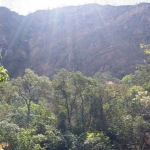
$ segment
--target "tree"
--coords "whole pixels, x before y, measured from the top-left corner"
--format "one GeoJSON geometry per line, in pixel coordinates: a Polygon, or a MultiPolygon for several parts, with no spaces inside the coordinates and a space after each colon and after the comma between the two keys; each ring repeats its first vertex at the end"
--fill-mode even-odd
{"type": "Polygon", "coordinates": [[[148,61],[149,63],[150,55],[150,44],[145,45],[147,44],[140,44],[140,47],[144,53],[148,58],[147,62],[148,61]]]}
{"type": "Polygon", "coordinates": [[[147,58],[147,59],[143,61],[145,62],[141,64],[136,67],[136,71],[135,72],[132,76],[132,80],[129,80],[133,83],[132,84],[140,85],[141,86],[147,82],[149,82],[150,80],[150,75],[149,77],[150,69],[150,45],[148,44],[149,45],[140,44],[140,47],[146,56],[147,58]]]}
{"type": "Polygon", "coordinates": [[[90,110],[91,120],[92,126],[91,127],[98,131],[105,131],[107,127],[106,120],[106,114],[107,116],[106,110],[107,106],[109,109],[109,106],[113,100],[120,96],[120,92],[117,84],[110,85],[106,83],[107,84],[102,84],[95,81],[95,83],[94,84],[89,86],[89,91],[88,91],[90,95],[91,99],[91,106],[90,110]]]}
{"type": "Polygon", "coordinates": [[[14,150],[15,150],[15,143],[16,145],[15,141],[16,135],[20,129],[17,124],[12,123],[7,120],[3,120],[5,121],[0,121],[0,143],[3,142],[8,143],[9,149],[10,147],[14,150]]]}
{"type": "Polygon", "coordinates": [[[87,137],[84,143],[84,149],[87,150],[111,150],[111,146],[110,144],[109,137],[106,136],[106,134],[105,136],[103,132],[99,132],[95,133],[87,133],[87,137]]]}
{"type": "MultiPolygon", "coordinates": [[[[57,74],[58,75],[55,75],[53,80],[52,82],[54,90],[54,98],[53,96],[54,100],[54,106],[55,104],[61,107],[64,107],[64,112],[66,112],[65,114],[67,117],[68,126],[69,128],[71,127],[71,123],[72,111],[73,103],[70,98],[71,96],[71,91],[70,93],[71,88],[70,83],[70,77],[71,73],[70,73],[66,70],[65,69],[61,69],[57,74]]],[[[58,114],[60,113],[59,111],[58,114]]]]}
{"type": "Polygon", "coordinates": [[[86,128],[87,127],[86,123],[84,122],[88,122],[87,124],[89,124],[88,120],[87,121],[88,117],[90,104],[88,96],[88,90],[87,86],[91,84],[93,80],[82,75],[82,73],[78,72],[72,73],[74,72],[70,72],[64,69],[62,69],[54,76],[54,80],[52,82],[54,90],[54,96],[53,100],[54,104],[57,109],[58,118],[60,125],[64,127],[64,130],[67,126],[67,128],[72,130],[73,129],[75,133],[79,132],[82,133],[86,128]],[[59,106],[59,110],[58,108],[59,106]]]}
{"type": "Polygon", "coordinates": [[[29,127],[31,116],[30,117],[31,111],[31,107],[32,103],[37,103],[38,105],[39,101],[41,101],[45,99],[48,100],[50,98],[51,90],[51,83],[49,79],[47,77],[43,76],[40,77],[34,73],[34,72],[29,69],[26,69],[25,71],[25,75],[23,77],[19,77],[16,79],[14,79],[11,81],[13,86],[14,86],[16,93],[17,91],[18,97],[17,95],[18,99],[19,100],[26,104],[27,110],[27,116],[26,123],[27,127],[29,127]]]}
{"type": "Polygon", "coordinates": [[[7,81],[9,77],[9,76],[6,69],[1,65],[0,66],[0,82],[7,81]]]}
{"type": "Polygon", "coordinates": [[[16,140],[15,138],[16,142],[16,147],[15,147],[16,149],[25,150],[32,150],[30,149],[35,150],[46,150],[40,146],[40,142],[45,139],[45,136],[40,134],[36,135],[34,135],[34,129],[21,129],[20,132],[19,131],[16,135],[16,140]]]}

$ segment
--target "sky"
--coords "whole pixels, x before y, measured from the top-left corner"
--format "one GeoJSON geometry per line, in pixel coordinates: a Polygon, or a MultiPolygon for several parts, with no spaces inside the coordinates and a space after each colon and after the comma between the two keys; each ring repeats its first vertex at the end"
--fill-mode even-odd
{"type": "Polygon", "coordinates": [[[91,3],[98,3],[102,5],[110,4],[111,5],[128,5],[137,4],[143,2],[149,2],[150,4],[150,0],[0,0],[0,6],[4,6],[22,15],[27,15],[29,13],[36,11],[36,10],[49,9],[60,7],[74,5],[81,5],[91,3]]]}

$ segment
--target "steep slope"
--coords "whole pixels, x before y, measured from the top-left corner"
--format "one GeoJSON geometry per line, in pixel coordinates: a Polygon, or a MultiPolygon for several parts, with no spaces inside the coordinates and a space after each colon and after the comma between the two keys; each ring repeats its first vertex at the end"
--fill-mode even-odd
{"type": "Polygon", "coordinates": [[[24,23],[23,19],[25,18],[22,16],[21,16],[14,12],[12,12],[8,9],[4,7],[1,7],[0,10],[0,51],[2,55],[3,58],[1,60],[2,64],[6,67],[11,77],[12,76],[18,76],[19,74],[21,75],[25,68],[25,62],[26,62],[28,57],[27,57],[30,52],[29,50],[28,52],[28,42],[25,41],[26,37],[26,35],[23,31],[22,28],[24,23]]]}
{"type": "Polygon", "coordinates": [[[143,62],[144,56],[139,48],[139,44],[144,43],[150,43],[150,4],[145,3],[133,6],[103,6],[96,4],[91,4],[80,6],[73,6],[48,10],[41,10],[24,17],[12,12],[5,8],[0,8],[0,25],[1,23],[0,31],[1,43],[0,47],[2,52],[3,57],[2,62],[8,70],[12,77],[21,75],[25,68],[30,68],[40,75],[43,74],[52,77],[56,70],[61,68],[65,68],[71,71],[75,71],[78,70],[89,76],[93,75],[96,71],[111,71],[114,76],[121,77],[125,75],[125,74],[133,72],[136,65],[143,62]]]}

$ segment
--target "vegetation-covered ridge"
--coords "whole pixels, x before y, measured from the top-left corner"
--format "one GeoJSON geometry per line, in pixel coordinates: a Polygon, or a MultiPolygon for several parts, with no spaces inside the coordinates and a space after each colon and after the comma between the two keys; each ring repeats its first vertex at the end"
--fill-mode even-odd
{"type": "Polygon", "coordinates": [[[112,75],[121,79],[125,75],[134,72],[136,65],[142,63],[145,58],[140,49],[138,44],[143,43],[147,44],[150,43],[150,3],[142,3],[137,5],[123,6],[113,6],[109,5],[103,6],[96,4],[90,4],[79,6],[71,6],[49,10],[39,10],[26,16],[22,16],[3,7],[0,7],[0,50],[3,56],[2,61],[3,64],[8,71],[11,78],[15,78],[22,75],[26,68],[30,68],[35,71],[38,75],[45,75],[52,78],[56,71],[54,70],[64,68],[70,71],[79,71],[83,73],[83,75],[92,76],[97,72],[103,72],[110,71],[112,75]]]}
{"type": "MultiPolygon", "coordinates": [[[[25,74],[21,77],[0,83],[0,142],[6,144],[4,149],[13,150],[139,150],[137,149],[148,150],[150,147],[150,108],[150,69],[149,58],[145,63],[139,66],[133,75],[127,75],[122,80],[112,77],[108,72],[107,74],[101,73],[97,73],[92,77],[86,77],[80,72],[70,72],[65,69],[60,69],[51,81],[47,76],[39,76],[29,69],[25,69],[25,74]]],[[[147,55],[149,55],[149,46],[141,45],[147,55]]]]}

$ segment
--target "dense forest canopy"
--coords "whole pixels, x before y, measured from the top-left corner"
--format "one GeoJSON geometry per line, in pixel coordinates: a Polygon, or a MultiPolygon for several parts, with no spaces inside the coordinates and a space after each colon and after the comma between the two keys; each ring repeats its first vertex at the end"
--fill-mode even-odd
{"type": "Polygon", "coordinates": [[[52,80],[45,76],[39,76],[29,69],[26,69],[24,75],[4,82],[0,82],[0,136],[1,148],[4,144],[4,149],[13,150],[92,150],[117,150],[140,149],[145,150],[150,148],[149,136],[150,132],[150,77],[149,52],[150,54],[149,45],[141,45],[141,46],[148,58],[146,62],[138,66],[134,74],[126,75],[122,80],[112,77],[110,73],[97,73],[92,77],[86,77],[80,72],[70,72],[65,69],[58,70],[57,73],[52,80]]]}
{"type": "Polygon", "coordinates": [[[0,68],[0,149],[9,150],[150,150],[150,44],[150,35],[150,17],[150,3],[142,3],[134,6],[103,6],[96,4],[89,4],[78,7],[74,6],[48,10],[40,10],[25,16],[20,15],[4,7],[0,7],[0,52],[2,56],[0,68]],[[138,43],[145,43],[140,45],[140,48],[138,43]]]}

